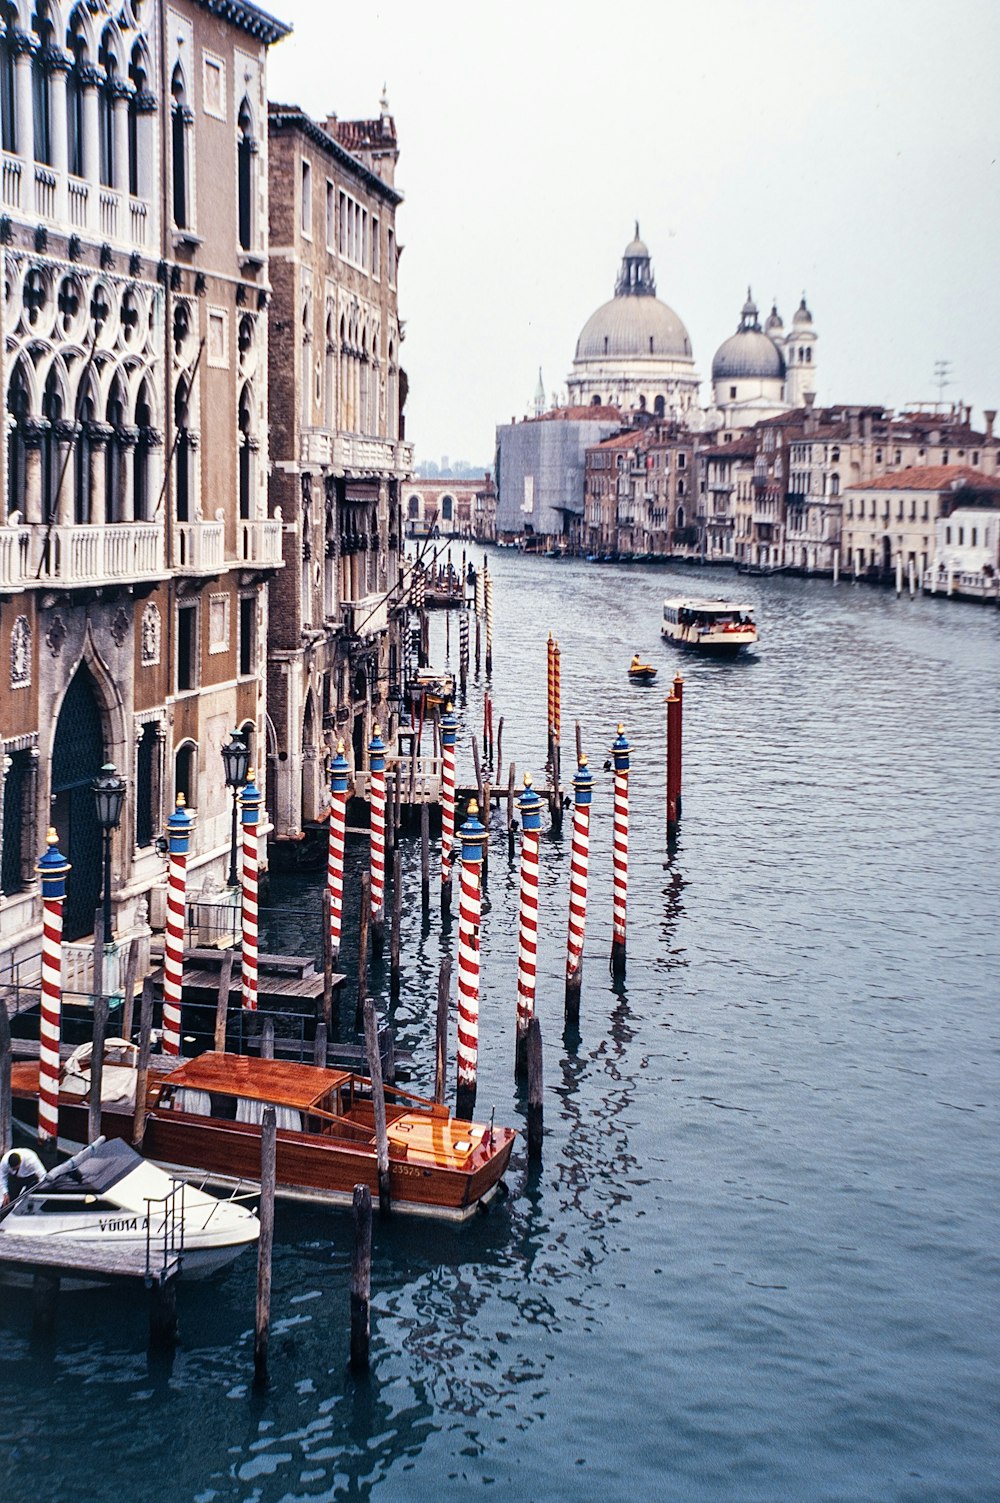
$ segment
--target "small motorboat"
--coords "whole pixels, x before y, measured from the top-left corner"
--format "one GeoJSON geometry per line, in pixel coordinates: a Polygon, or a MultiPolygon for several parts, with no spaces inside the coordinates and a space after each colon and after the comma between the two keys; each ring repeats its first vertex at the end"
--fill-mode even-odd
{"type": "Polygon", "coordinates": [[[32,1242],[43,1238],[48,1247],[70,1244],[76,1251],[88,1246],[132,1253],[137,1258],[157,1259],[166,1244],[179,1257],[183,1277],[204,1278],[231,1263],[245,1247],[259,1240],[260,1225],[256,1213],[233,1198],[223,1199],[173,1177],[135,1152],[123,1139],[99,1138],[50,1172],[0,1212],[0,1240],[6,1244],[15,1239],[29,1253],[32,1242]]]}
{"type": "Polygon", "coordinates": [[[649,663],[642,663],[636,654],[632,659],[628,671],[628,675],[631,682],[643,684],[650,684],[656,679],[658,669],[649,663]]]}

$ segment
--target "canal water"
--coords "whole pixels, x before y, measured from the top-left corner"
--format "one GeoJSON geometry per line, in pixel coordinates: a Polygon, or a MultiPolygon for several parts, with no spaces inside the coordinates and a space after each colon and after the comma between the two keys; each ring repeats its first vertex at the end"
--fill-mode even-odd
{"type": "MultiPolygon", "coordinates": [[[[150,1359],[140,1295],[63,1295],[55,1340],[34,1344],[24,1297],[0,1292],[0,1498],[276,1503],[323,1499],[700,1500],[990,1500],[1000,1496],[998,1274],[997,742],[1000,731],[1000,615],[981,608],[821,582],[551,561],[495,552],[495,717],[504,716],[503,757],[543,778],[546,634],[561,640],[564,767],[571,769],[575,719],[595,773],[591,887],[580,1041],[561,1037],[569,832],[542,839],[539,1005],[545,1052],[545,1162],[530,1173],[519,1145],[505,1200],[461,1230],[396,1220],[376,1227],[373,1266],[373,1365],[367,1382],[347,1376],[349,1219],[280,1210],[275,1247],[271,1390],[251,1393],[254,1263],[243,1260],[214,1284],[181,1289],[181,1343],[172,1361],[150,1359]],[[657,636],[662,597],[672,591],[738,594],[755,604],[762,638],[756,655],[733,663],[680,659],[657,636]],[[633,744],[627,982],[609,980],[611,777],[601,770],[619,719],[633,744]],[[663,842],[663,694],[679,663],[685,675],[685,783],[681,840],[669,860],[663,842]],[[635,650],[661,667],[655,688],[630,687],[625,668],[635,650]]],[[[513,1085],[517,877],[495,828],[484,930],[478,1115],[523,1127],[525,1104],[513,1085]]],[[[420,922],[418,846],[405,846],[404,991],[393,1020],[417,1090],[432,1084],[434,988],[441,953],[455,938],[420,922]]],[[[272,945],[315,949],[319,875],[275,880],[272,945]]],[[[465,726],[481,722],[482,683],[470,687],[465,726]]],[[[434,661],[445,659],[444,616],[434,619],[434,661]]],[[[346,989],[342,1028],[350,1034],[354,996],[346,989]]],[[[472,778],[465,733],[459,781],[472,778]]]]}

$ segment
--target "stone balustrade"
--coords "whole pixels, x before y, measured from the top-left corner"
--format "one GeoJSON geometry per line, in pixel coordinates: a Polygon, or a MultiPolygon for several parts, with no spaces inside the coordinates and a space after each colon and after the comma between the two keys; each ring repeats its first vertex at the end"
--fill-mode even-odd
{"type": "Polygon", "coordinates": [[[245,562],[276,567],[282,565],[282,522],[280,517],[274,519],[251,521],[239,521],[240,559],[245,562]]]}
{"type": "Polygon", "coordinates": [[[225,526],[223,521],[176,524],[173,539],[173,567],[188,572],[218,573],[225,565],[225,526]]]}
{"type": "Polygon", "coordinates": [[[31,534],[27,557],[27,581],[54,582],[80,587],[102,582],[160,578],[165,574],[164,527],[156,523],[125,523],[109,527],[86,525],[55,527],[35,526],[23,529],[31,534]]]}

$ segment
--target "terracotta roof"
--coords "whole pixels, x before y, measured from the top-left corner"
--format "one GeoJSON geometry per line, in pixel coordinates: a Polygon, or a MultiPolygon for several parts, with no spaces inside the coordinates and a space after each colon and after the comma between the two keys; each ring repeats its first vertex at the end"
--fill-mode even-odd
{"type": "Polygon", "coordinates": [[[699,457],[708,459],[727,458],[750,458],[755,456],[757,451],[756,442],[752,435],[743,437],[728,444],[718,445],[699,451],[699,457]]]}
{"type": "Polygon", "coordinates": [[[852,491],[887,490],[943,490],[967,485],[975,489],[994,490],[998,488],[996,480],[983,474],[979,469],[964,465],[941,465],[935,466],[904,468],[846,488],[852,491]]]}
{"type": "Polygon", "coordinates": [[[522,421],[526,423],[563,420],[576,421],[590,420],[599,421],[623,421],[623,416],[619,409],[609,406],[588,405],[586,406],[567,406],[553,409],[537,416],[526,417],[522,421]]]}
{"type": "Polygon", "coordinates": [[[403,201],[403,193],[383,180],[364,162],[354,155],[323,126],[315,121],[299,106],[268,101],[268,120],[269,130],[274,133],[287,129],[297,129],[330,156],[340,162],[354,174],[364,180],[371,189],[389,202],[397,205],[403,201]]]}

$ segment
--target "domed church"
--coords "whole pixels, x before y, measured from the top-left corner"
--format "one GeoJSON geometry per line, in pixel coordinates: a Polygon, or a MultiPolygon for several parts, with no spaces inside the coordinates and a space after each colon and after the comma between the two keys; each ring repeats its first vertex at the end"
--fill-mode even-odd
{"type": "Polygon", "coordinates": [[[688,413],[697,401],[700,379],[696,372],[688,332],[676,312],[657,298],[649,251],[640,237],[637,222],[634,238],[625,250],[613,298],[591,315],[580,334],[567,387],[570,406],[618,406],[622,411],[641,410],[660,416],[680,416],[688,413]]]}
{"type": "Polygon", "coordinates": [[[722,343],[712,361],[713,405],[722,415],[725,427],[747,427],[758,421],[802,405],[806,393],[815,392],[817,337],[804,296],[795,314],[791,331],[787,335],[775,303],[762,331],[757,310],[749,287],[736,332],[722,343]]]}

